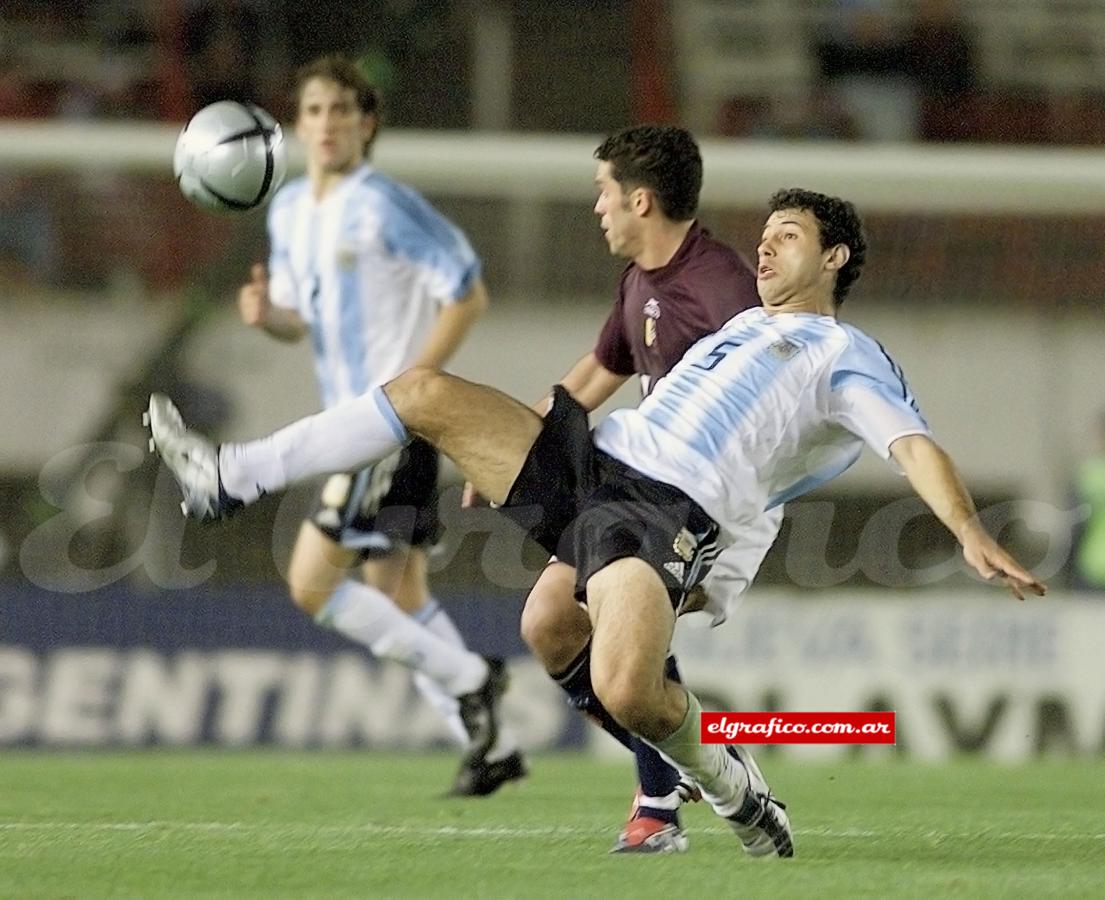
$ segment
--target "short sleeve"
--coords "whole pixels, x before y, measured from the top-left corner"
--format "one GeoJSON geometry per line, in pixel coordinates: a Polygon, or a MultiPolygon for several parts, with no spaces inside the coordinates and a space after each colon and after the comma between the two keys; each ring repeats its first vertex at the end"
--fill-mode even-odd
{"type": "Polygon", "coordinates": [[[830,381],[830,413],[833,421],[857,436],[884,459],[890,458],[890,446],[901,437],[915,434],[930,435],[930,430],[920,411],[900,368],[877,342],[865,338],[856,341],[839,357],[832,371],[830,381]]]}
{"type": "Polygon", "coordinates": [[[465,297],[481,274],[481,263],[464,233],[413,190],[394,185],[394,189],[382,195],[380,201],[381,236],[388,251],[394,255],[403,257],[422,268],[429,281],[430,292],[442,302],[457,302],[465,297]]]}

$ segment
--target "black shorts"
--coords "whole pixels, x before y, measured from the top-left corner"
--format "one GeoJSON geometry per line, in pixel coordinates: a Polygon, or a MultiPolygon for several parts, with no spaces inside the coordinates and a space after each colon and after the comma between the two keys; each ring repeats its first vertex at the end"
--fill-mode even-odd
{"type": "Polygon", "coordinates": [[[650,478],[593,446],[586,411],[558,384],[543,427],[501,509],[524,527],[545,550],[576,568],[576,598],[584,603],[587,579],[609,564],[624,557],[637,557],[648,563],[660,576],[677,611],[689,590],[703,580],[717,554],[718,526],[691,498],[675,487],[650,478]],[[539,512],[537,525],[531,524],[539,512]]]}
{"type": "Polygon", "coordinates": [[[385,556],[405,547],[424,547],[433,545],[439,537],[441,529],[437,486],[439,463],[437,451],[428,443],[416,438],[395,454],[357,473],[346,473],[330,476],[321,491],[310,520],[326,535],[343,546],[357,551],[363,559],[385,556]]]}

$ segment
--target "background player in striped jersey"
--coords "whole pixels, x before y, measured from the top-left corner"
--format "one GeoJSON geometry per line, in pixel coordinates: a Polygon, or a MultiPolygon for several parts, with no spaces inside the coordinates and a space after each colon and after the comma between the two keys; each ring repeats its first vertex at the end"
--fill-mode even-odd
{"type": "MultiPolygon", "coordinates": [[[[644,396],[696,340],[718,329],[732,316],[759,303],[752,268],[730,247],[716,240],[695,220],[704,171],[699,150],[691,134],[673,126],[634,126],[609,137],[595,150],[597,199],[594,209],[612,255],[630,260],[621,275],[615,303],[592,349],[559,381],[588,412],[602,405],[633,374],[639,375],[644,396]]],[[[529,594],[521,621],[522,636],[555,680],[565,689],[574,705],[588,713],[635,754],[640,787],[627,824],[614,846],[614,852],[666,852],[686,850],[687,840],[679,821],[678,807],[689,794],[678,773],[647,743],[614,721],[597,702],[591,686],[589,659],[591,624],[586,612],[574,599],[575,571],[569,564],[552,559],[529,594]]],[[[778,509],[761,522],[761,558],[776,537],[782,511],[778,509]]],[[[667,660],[668,677],[680,680],[674,656],[667,660]]],[[[548,406],[548,397],[534,407],[543,415],[548,406]]]]}
{"type": "Polygon", "coordinates": [[[507,510],[543,510],[533,536],[576,569],[576,598],[586,603],[592,627],[591,673],[595,694],[617,722],[654,745],[697,785],[716,813],[728,821],[748,856],[794,855],[789,818],[745,748],[701,743],[700,705],[693,694],[665,676],[665,661],[677,615],[698,607],[723,616],[734,583],[750,578],[744,532],[769,510],[837,476],[856,460],[865,444],[900,468],[916,492],[960,542],[967,563],[986,580],[1001,580],[1018,598],[1047,589],[986,533],[951,458],[935,442],[898,367],[878,343],[836,316],[864,261],[866,244],[856,210],[846,201],[799,189],[777,192],[758,247],[757,287],[763,306],[743,312],[694,346],[637,408],[616,410],[590,434],[585,410],[559,385],[545,419],[498,391],[429,369],[415,369],[343,407],[301,420],[258,442],[217,447],[186,429],[167,397],[151,397],[149,419],[155,444],[182,488],[187,510],[206,519],[225,514],[233,497],[242,503],[316,473],[386,456],[416,433],[453,458],[481,493],[507,510]],[[708,573],[716,545],[725,548],[708,573]]]}
{"type": "MultiPolygon", "coordinates": [[[[375,90],[351,62],[335,55],[312,62],[296,73],[297,135],[306,150],[307,173],[278,192],[269,209],[270,262],[268,270],[257,264],[238,297],[242,321],[286,342],[310,335],[324,405],[332,407],[392,378],[411,365],[444,366],[488,304],[479,261],[463,233],[410,188],[391,179],[368,164],[368,155],[379,128],[379,104],[375,90]]],[[[524,763],[510,735],[497,726],[497,701],[506,684],[501,665],[470,652],[450,619],[428,592],[425,551],[438,535],[438,453],[426,442],[417,441],[366,469],[331,476],[322,489],[313,517],[302,524],[289,566],[291,596],[300,609],[386,658],[413,668],[416,687],[445,718],[467,752],[452,792],[481,795],[524,773],[524,763]],[[360,581],[352,576],[359,562],[360,581]]]]}

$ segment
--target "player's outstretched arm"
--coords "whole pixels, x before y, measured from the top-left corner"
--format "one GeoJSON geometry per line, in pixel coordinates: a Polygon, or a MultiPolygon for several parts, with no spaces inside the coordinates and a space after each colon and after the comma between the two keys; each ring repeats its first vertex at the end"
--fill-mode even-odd
{"type": "Polygon", "coordinates": [[[950,457],[926,435],[909,435],[895,441],[890,448],[891,454],[901,467],[916,492],[955,536],[962,546],[965,559],[980,575],[988,580],[999,578],[1017,598],[1023,600],[1025,590],[1042,596],[1047,587],[1024,568],[991,537],[981,524],[972,500],[950,457]]]}

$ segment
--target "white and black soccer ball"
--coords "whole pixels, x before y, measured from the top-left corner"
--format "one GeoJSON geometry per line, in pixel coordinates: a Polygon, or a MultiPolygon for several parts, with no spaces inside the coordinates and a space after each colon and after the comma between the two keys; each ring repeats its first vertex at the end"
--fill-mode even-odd
{"type": "Polygon", "coordinates": [[[192,117],[176,141],[173,164],[176,180],[185,197],[205,209],[222,213],[246,212],[264,204],[282,183],[286,172],[286,151],[281,128],[273,117],[256,105],[231,101],[219,101],[203,108],[192,117]]]}

